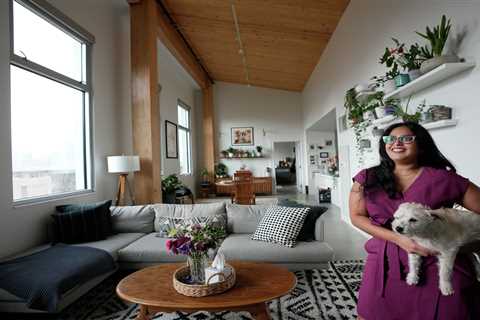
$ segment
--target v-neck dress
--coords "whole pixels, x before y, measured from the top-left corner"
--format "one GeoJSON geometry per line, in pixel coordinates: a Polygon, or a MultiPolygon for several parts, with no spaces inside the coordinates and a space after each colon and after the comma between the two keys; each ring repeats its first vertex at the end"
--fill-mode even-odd
{"type": "MultiPolygon", "coordinates": [[[[450,296],[442,296],[438,288],[438,270],[436,257],[423,258],[419,285],[413,286],[407,285],[405,279],[408,272],[408,257],[406,252],[394,243],[376,238],[372,238],[366,242],[365,248],[368,253],[361,284],[357,310],[358,314],[367,320],[459,320],[480,319],[480,287],[476,279],[474,269],[468,255],[459,254],[456,260],[452,280],[455,293],[450,296]]],[[[367,211],[373,224],[389,228],[395,211],[402,202],[416,202],[435,209],[443,207],[451,207],[456,203],[460,203],[469,185],[469,180],[451,171],[427,167],[423,167],[421,172],[410,186],[398,198],[390,199],[385,191],[379,188],[364,191],[367,211]]],[[[352,179],[362,185],[367,181],[367,170],[362,170],[352,179]]],[[[374,178],[369,171],[368,176],[369,181],[374,178]]]]}

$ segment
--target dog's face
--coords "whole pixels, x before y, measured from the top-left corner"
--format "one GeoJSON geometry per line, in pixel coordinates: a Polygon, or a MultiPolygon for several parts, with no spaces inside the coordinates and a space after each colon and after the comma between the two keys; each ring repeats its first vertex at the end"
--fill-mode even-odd
{"type": "Polygon", "coordinates": [[[430,213],[430,209],[420,204],[414,203],[402,203],[394,214],[394,219],[392,223],[392,230],[397,233],[405,235],[410,237],[413,236],[420,236],[432,228],[432,224],[438,217],[430,213]]]}

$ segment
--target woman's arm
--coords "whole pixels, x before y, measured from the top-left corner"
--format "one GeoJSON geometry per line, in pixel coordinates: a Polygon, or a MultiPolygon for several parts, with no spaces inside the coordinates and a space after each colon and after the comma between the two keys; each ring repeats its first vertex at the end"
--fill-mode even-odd
{"type": "Polygon", "coordinates": [[[354,182],[350,194],[349,199],[350,217],[353,225],[362,230],[377,238],[392,242],[396,244],[409,253],[416,253],[426,257],[435,253],[419,245],[412,240],[402,235],[396,233],[386,228],[372,224],[369,217],[366,207],[366,204],[363,191],[363,186],[357,182],[354,182]]]}
{"type": "Polygon", "coordinates": [[[475,213],[480,214],[480,188],[474,184],[470,183],[463,197],[461,205],[465,208],[475,213]]]}

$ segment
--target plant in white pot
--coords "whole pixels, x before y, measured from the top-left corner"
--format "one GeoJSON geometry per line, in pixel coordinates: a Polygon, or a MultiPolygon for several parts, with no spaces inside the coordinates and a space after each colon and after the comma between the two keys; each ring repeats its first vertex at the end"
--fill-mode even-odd
{"type": "Polygon", "coordinates": [[[380,63],[385,65],[389,69],[384,76],[379,78],[383,80],[383,90],[385,94],[392,92],[396,89],[395,81],[394,79],[400,74],[397,63],[394,58],[389,48],[386,48],[384,53],[380,59],[380,63]]]}
{"type": "Polygon", "coordinates": [[[460,61],[459,56],[448,54],[444,55],[443,53],[446,42],[448,38],[451,27],[450,19],[447,20],[446,16],[442,14],[440,25],[434,26],[432,31],[427,25],[425,33],[415,32],[420,36],[429,41],[430,47],[427,45],[420,47],[420,55],[424,60],[420,68],[421,73],[424,74],[445,63],[456,62],[460,61]]]}

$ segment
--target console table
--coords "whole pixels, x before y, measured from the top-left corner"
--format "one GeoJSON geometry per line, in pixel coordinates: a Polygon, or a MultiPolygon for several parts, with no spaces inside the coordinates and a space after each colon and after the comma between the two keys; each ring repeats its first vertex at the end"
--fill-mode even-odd
{"type": "MultiPolygon", "coordinates": [[[[272,194],[273,186],[273,182],[272,177],[253,177],[254,191],[255,194],[272,194]]],[[[225,194],[229,195],[234,192],[235,186],[233,180],[229,179],[220,179],[215,182],[216,195],[225,194]]]]}

